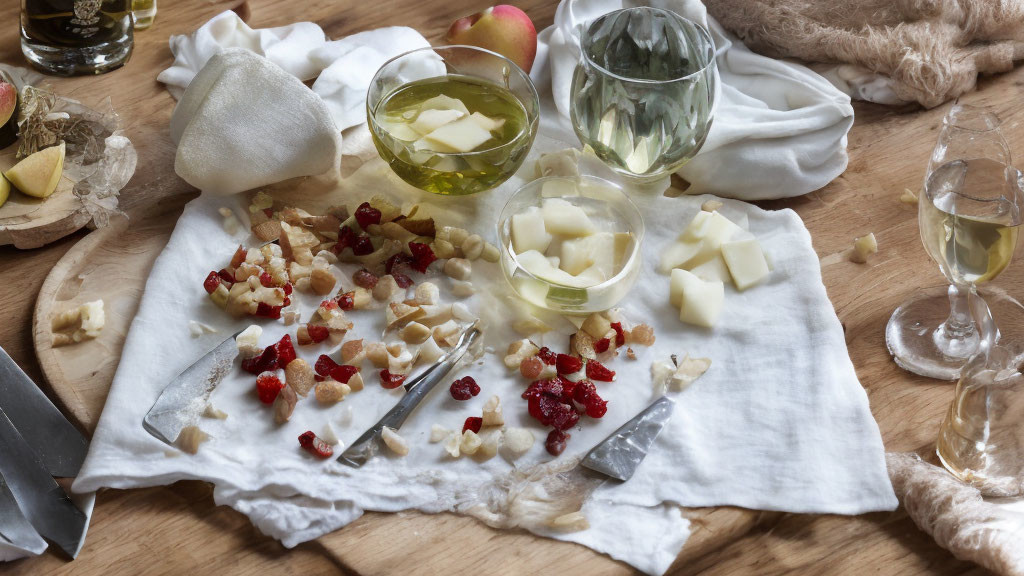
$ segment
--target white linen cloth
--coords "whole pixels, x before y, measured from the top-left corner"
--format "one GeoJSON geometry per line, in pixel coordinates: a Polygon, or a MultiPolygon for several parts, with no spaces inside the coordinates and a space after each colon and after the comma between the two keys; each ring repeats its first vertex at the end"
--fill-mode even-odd
{"type": "MultiPolygon", "coordinates": [[[[608,11],[637,4],[650,4],[666,8],[708,26],[715,41],[720,82],[720,92],[712,128],[700,153],[678,172],[691,183],[690,194],[711,193],[750,201],[797,196],[822,188],[846,169],[846,135],[854,120],[850,98],[812,70],[795,63],[776,60],[752,53],[708,16],[699,0],[670,0],[635,2],[628,0],[563,0],[557,10],[554,25],[539,34],[538,53],[531,76],[541,92],[550,87],[558,113],[568,119],[571,77],[579,56],[579,31],[585,23],[608,11]]],[[[209,57],[226,47],[241,46],[263,54],[303,80],[314,70],[323,70],[312,89],[325,100],[340,130],[364,122],[365,92],[374,73],[386,60],[401,53],[429,45],[421,35],[408,28],[383,28],[324,43],[322,30],[308,22],[264,30],[252,30],[230,10],[214,18],[190,36],[173,36],[170,43],[176,62],[158,77],[177,98],[209,57]]]]}

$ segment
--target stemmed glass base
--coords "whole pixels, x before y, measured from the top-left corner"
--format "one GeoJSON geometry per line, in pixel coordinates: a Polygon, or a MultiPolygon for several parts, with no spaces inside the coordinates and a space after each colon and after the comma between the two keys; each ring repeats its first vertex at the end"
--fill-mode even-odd
{"type": "Polygon", "coordinates": [[[957,321],[951,313],[951,302],[954,298],[950,293],[950,287],[939,287],[925,291],[920,295],[904,303],[895,310],[886,327],[886,342],[890,353],[899,367],[913,373],[932,378],[946,380],[958,380],[963,363],[977,350],[979,340],[977,332],[969,316],[962,316],[966,321],[957,321]]]}

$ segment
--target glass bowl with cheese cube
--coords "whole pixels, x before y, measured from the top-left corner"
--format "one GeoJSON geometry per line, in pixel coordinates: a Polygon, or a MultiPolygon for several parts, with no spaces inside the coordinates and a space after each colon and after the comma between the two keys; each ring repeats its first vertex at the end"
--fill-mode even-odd
{"type": "Polygon", "coordinates": [[[380,155],[403,180],[420,189],[441,195],[467,195],[494,188],[509,178],[524,161],[536,135],[539,118],[539,96],[528,75],[507,58],[485,49],[469,46],[447,46],[418,49],[401,55],[385,63],[374,76],[367,94],[367,118],[374,143],[380,155]]]}
{"type": "Polygon", "coordinates": [[[641,269],[641,245],[644,234],[644,224],[640,211],[620,188],[609,182],[592,176],[568,177],[551,177],[536,179],[522,187],[508,200],[499,217],[498,224],[502,271],[514,290],[526,301],[543,308],[569,314],[587,314],[612,308],[630,291],[641,269]]]}

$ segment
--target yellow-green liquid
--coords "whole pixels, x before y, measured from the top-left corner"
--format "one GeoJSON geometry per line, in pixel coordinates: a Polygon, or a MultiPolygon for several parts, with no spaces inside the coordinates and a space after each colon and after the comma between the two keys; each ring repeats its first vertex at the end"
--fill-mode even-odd
{"type": "Polygon", "coordinates": [[[494,188],[513,174],[523,162],[530,145],[530,128],[527,113],[521,102],[507,89],[493,83],[461,75],[448,75],[408,83],[385,95],[372,113],[379,124],[372,131],[375,144],[381,156],[402,179],[419,188],[433,193],[447,195],[464,195],[494,188]],[[387,132],[385,125],[406,123],[418,113],[423,102],[441,94],[462,101],[471,113],[478,112],[494,120],[504,120],[503,126],[492,132],[492,138],[470,153],[444,153],[427,150],[414,150],[411,142],[397,139],[387,132]]]}

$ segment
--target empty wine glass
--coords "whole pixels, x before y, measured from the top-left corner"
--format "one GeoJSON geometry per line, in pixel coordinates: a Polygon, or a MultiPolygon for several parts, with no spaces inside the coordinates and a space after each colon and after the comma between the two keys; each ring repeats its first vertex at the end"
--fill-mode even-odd
{"type": "Polygon", "coordinates": [[[599,158],[615,171],[644,179],[655,179],[675,171],[696,155],[704,143],[712,122],[718,80],[714,45],[709,31],[701,25],[669,11],[650,7],[636,7],[611,12],[593,21],[581,34],[581,60],[575,69],[571,89],[570,115],[575,131],[583,144],[590,147],[599,158]]]}
{"type": "Polygon", "coordinates": [[[1012,167],[1009,149],[999,129],[1000,121],[995,114],[980,108],[955,104],[943,120],[943,126],[929,163],[923,192],[919,200],[919,228],[924,247],[950,283],[946,296],[927,294],[902,304],[892,315],[886,329],[887,345],[897,364],[906,370],[928,377],[949,380],[957,379],[966,360],[978,350],[978,331],[968,310],[967,293],[974,286],[991,281],[1008,266],[1015,250],[1021,218],[1021,174],[1012,167]]]}

